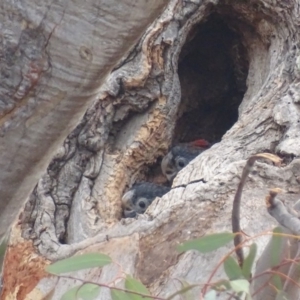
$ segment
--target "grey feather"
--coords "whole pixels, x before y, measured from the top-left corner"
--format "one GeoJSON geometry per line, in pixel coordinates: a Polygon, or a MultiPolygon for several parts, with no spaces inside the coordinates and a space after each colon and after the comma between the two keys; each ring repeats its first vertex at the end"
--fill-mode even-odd
{"type": "Polygon", "coordinates": [[[161,164],[161,168],[163,173],[167,178],[171,182],[176,176],[181,169],[182,169],[191,161],[204,151],[207,149],[197,147],[193,147],[186,145],[179,145],[174,147],[170,150],[170,151],[163,159],[161,164]]]}
{"type": "Polygon", "coordinates": [[[170,191],[171,188],[160,185],[148,182],[144,182],[142,183],[138,183],[133,186],[130,190],[123,195],[122,200],[123,211],[126,218],[130,217],[134,217],[138,214],[144,213],[156,197],[161,197],[165,194],[170,191]]]}

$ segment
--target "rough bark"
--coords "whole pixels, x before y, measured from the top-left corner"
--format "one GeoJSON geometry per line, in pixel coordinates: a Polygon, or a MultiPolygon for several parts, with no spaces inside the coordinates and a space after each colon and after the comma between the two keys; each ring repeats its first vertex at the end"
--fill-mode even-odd
{"type": "MultiPolygon", "coordinates": [[[[254,0],[244,1],[201,1],[187,2],[173,0],[162,14],[146,31],[129,55],[125,56],[106,81],[97,100],[88,110],[74,131],[69,134],[30,196],[19,222],[14,226],[5,263],[3,296],[8,297],[17,293],[38,299],[51,292],[53,299],[58,299],[64,292],[75,284],[73,280],[46,277],[42,267],[49,262],[81,252],[98,251],[109,254],[126,272],[132,274],[148,286],[153,294],[165,297],[182,287],[179,278],[192,283],[205,283],[219,260],[232,246],[207,255],[190,252],[179,256],[174,247],[180,242],[206,233],[230,230],[232,202],[246,159],[251,155],[262,152],[276,153],[283,158],[284,166],[278,167],[266,162],[258,162],[254,167],[244,188],[241,211],[243,232],[252,235],[271,229],[277,224],[267,213],[264,200],[270,188],[277,187],[287,191],[283,199],[292,202],[299,199],[300,167],[299,107],[300,95],[299,33],[300,5],[299,0],[289,1],[254,0]],[[174,180],[171,191],[163,197],[154,201],[145,214],[135,219],[122,219],[121,196],[134,182],[142,179],[166,184],[159,174],[159,160],[172,143],[189,141],[194,138],[205,138],[215,144],[189,164],[174,180]],[[19,272],[20,268],[32,273],[28,279],[19,272]],[[13,283],[11,272],[16,270],[13,283]],[[39,253],[32,258],[34,251],[39,253]]],[[[76,276],[98,282],[111,282],[118,274],[118,267],[113,265],[99,270],[77,272],[76,276]]],[[[261,254],[269,237],[261,237],[257,242],[261,254]]],[[[103,289],[99,299],[110,299],[108,289],[103,289]]],[[[198,298],[200,288],[194,288],[193,295],[198,298]]],[[[220,269],[214,281],[223,276],[220,269]]]]}
{"type": "Polygon", "coordinates": [[[97,98],[99,88],[112,68],[137,40],[150,22],[160,13],[165,1],[109,1],[88,0],[83,6],[81,1],[31,1],[24,3],[7,0],[2,0],[0,13],[1,43],[0,54],[1,58],[0,143],[0,240],[22,205],[31,192],[49,163],[54,152],[80,120],[93,100],[97,98]]]}

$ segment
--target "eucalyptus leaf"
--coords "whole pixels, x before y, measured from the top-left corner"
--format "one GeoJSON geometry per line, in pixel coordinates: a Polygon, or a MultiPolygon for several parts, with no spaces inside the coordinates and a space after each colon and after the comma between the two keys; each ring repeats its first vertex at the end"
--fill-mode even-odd
{"type": "Polygon", "coordinates": [[[58,261],[46,267],[46,271],[52,274],[59,275],[59,274],[69,272],[81,270],[94,267],[102,267],[106,265],[111,263],[111,258],[108,256],[104,254],[98,253],[89,253],[85,254],[79,255],[64,259],[65,260],[58,261]]]}
{"type": "Polygon", "coordinates": [[[226,274],[230,280],[234,280],[236,279],[243,278],[242,270],[241,269],[236,260],[231,256],[229,256],[224,262],[223,266],[226,274]]]}
{"type": "Polygon", "coordinates": [[[256,256],[257,250],[257,246],[254,242],[250,247],[248,256],[245,259],[242,267],[242,271],[243,275],[246,279],[250,280],[253,264],[256,256]]]}
{"type": "MultiPolygon", "coordinates": [[[[271,248],[272,250],[270,254],[271,256],[271,267],[275,267],[280,265],[282,257],[281,256],[282,246],[284,242],[284,237],[276,234],[281,233],[283,233],[282,228],[278,227],[275,227],[273,231],[274,234],[272,235],[271,242],[271,248]]],[[[270,278],[272,283],[279,291],[283,289],[282,278],[278,275],[274,275],[270,278]]]]}
{"type": "Polygon", "coordinates": [[[280,227],[276,227],[273,231],[274,235],[272,235],[271,242],[271,248],[272,250],[270,256],[271,254],[271,266],[274,267],[279,265],[281,261],[281,253],[282,245],[284,241],[284,237],[279,235],[276,235],[276,233],[282,233],[282,229],[280,227]]]}
{"type": "MultiPolygon", "coordinates": [[[[132,291],[146,295],[150,295],[150,294],[147,288],[139,281],[128,275],[126,277],[125,284],[125,288],[128,290],[132,291]]],[[[144,297],[134,294],[130,294],[130,299],[135,300],[140,300],[151,299],[153,298],[144,297]]]]}
{"type": "Polygon", "coordinates": [[[75,300],[79,299],[88,300],[92,300],[96,299],[100,292],[100,288],[98,285],[89,283],[88,283],[74,287],[69,290],[62,296],[61,300],[75,300]]]}
{"type": "Polygon", "coordinates": [[[249,289],[250,285],[248,281],[244,279],[238,279],[240,280],[236,280],[230,281],[231,289],[237,293],[243,292],[247,294],[249,294],[249,289]]]}
{"type": "Polygon", "coordinates": [[[125,293],[127,292],[112,289],[110,290],[111,294],[112,300],[132,300],[134,299],[129,296],[133,294],[125,293]]]}
{"type": "Polygon", "coordinates": [[[61,298],[61,300],[77,300],[78,298],[78,291],[81,286],[82,285],[78,286],[72,288],[65,292],[61,298]]]}
{"type": "Polygon", "coordinates": [[[204,236],[198,239],[191,240],[183,243],[179,245],[177,249],[178,249],[179,252],[184,252],[190,250],[197,250],[202,253],[207,253],[216,250],[221,247],[225,245],[234,239],[235,234],[227,232],[223,232],[225,233],[217,233],[204,236]]]}
{"type": "Polygon", "coordinates": [[[86,283],[79,289],[78,294],[79,298],[81,298],[85,300],[92,300],[96,299],[100,292],[100,286],[99,286],[95,284],[90,283],[86,283]]]}

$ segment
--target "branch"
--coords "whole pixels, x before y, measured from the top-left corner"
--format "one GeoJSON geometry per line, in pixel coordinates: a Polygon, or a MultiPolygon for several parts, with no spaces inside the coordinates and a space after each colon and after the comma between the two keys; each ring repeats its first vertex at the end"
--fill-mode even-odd
{"type": "Polygon", "coordinates": [[[48,6],[36,7],[35,1],[27,1],[27,8],[31,14],[25,14],[25,9],[11,1],[1,1],[0,14],[1,31],[11,33],[2,37],[4,45],[14,40],[16,53],[20,53],[20,57],[12,60],[9,55],[1,56],[1,67],[6,66],[10,73],[9,85],[5,80],[0,82],[1,98],[4,102],[6,111],[1,108],[0,126],[0,240],[16,217],[20,209],[49,164],[54,153],[70,132],[77,124],[88,108],[99,95],[99,89],[109,72],[134,45],[147,27],[162,11],[167,2],[163,0],[155,1],[103,0],[97,10],[101,18],[92,17],[92,7],[100,1],[89,1],[89,5],[83,5],[78,2],[68,6],[66,1],[61,5],[50,5],[49,11],[43,11],[48,6]],[[23,24],[37,24],[37,19],[44,25],[31,28],[23,24]],[[72,49],[66,54],[65,45],[72,49]],[[82,45],[79,52],[78,39],[82,45]],[[76,20],[76,29],[71,20],[76,20]],[[9,17],[7,11],[13,12],[9,17]],[[17,18],[21,14],[24,18],[17,18]],[[72,36],[66,33],[73,32],[72,36]],[[40,19],[44,15],[46,19],[40,19]]]}
{"type": "Polygon", "coordinates": [[[248,159],[246,164],[243,170],[242,176],[236,193],[234,199],[233,203],[232,216],[232,229],[233,233],[236,233],[234,240],[234,244],[236,248],[236,254],[238,258],[239,264],[241,266],[243,265],[244,257],[243,253],[243,249],[239,246],[243,241],[241,232],[240,221],[240,209],[242,192],[247,178],[252,169],[254,164],[257,159],[262,158],[270,160],[276,164],[276,165],[280,165],[281,161],[279,157],[275,155],[267,153],[257,154],[252,156],[248,159]]]}
{"type": "Polygon", "coordinates": [[[274,218],[275,218],[278,223],[284,227],[290,230],[293,234],[298,235],[300,235],[300,221],[298,217],[298,213],[296,211],[286,207],[280,200],[276,198],[277,194],[281,191],[278,189],[273,189],[269,191],[269,195],[266,198],[267,209],[269,214],[274,218]]]}
{"type": "Polygon", "coordinates": [[[158,296],[154,296],[138,292],[124,288],[121,288],[113,286],[107,285],[109,284],[95,282],[84,279],[74,277],[70,276],[60,275],[57,277],[61,278],[70,279],[81,281],[83,284],[87,284],[87,283],[99,286],[99,287],[103,287],[107,288],[111,290],[115,290],[124,292],[130,294],[136,295],[146,299],[150,299],[149,298],[157,300],[166,300],[170,298],[162,298],[158,296]]]}

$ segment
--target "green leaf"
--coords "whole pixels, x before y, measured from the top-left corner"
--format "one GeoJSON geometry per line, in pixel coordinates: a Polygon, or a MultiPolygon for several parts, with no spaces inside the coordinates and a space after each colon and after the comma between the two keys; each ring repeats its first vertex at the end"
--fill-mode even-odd
{"type": "MultiPolygon", "coordinates": [[[[271,254],[271,267],[274,267],[279,265],[281,261],[281,256],[282,244],[284,240],[284,237],[279,235],[272,235],[271,242],[271,248],[272,250],[270,256],[271,254]]],[[[275,229],[274,227],[273,233],[282,233],[282,229],[280,227],[276,227],[275,229]]]]}
{"type": "Polygon", "coordinates": [[[242,269],[243,276],[247,279],[250,280],[252,269],[255,258],[257,251],[257,246],[254,242],[250,247],[248,256],[245,258],[242,269]]]}
{"type": "Polygon", "coordinates": [[[95,284],[90,283],[86,283],[79,289],[78,294],[79,298],[81,298],[85,300],[92,300],[96,299],[100,292],[100,286],[99,286],[95,284]]]}
{"type": "MultiPolygon", "coordinates": [[[[270,260],[271,267],[275,267],[280,265],[282,257],[281,256],[281,252],[283,248],[284,237],[279,235],[276,235],[276,233],[283,233],[282,228],[278,227],[275,227],[273,231],[274,234],[272,236],[270,244],[272,250],[270,254],[270,260]]],[[[281,277],[279,275],[275,275],[271,277],[271,281],[274,286],[279,290],[282,290],[283,286],[281,277]]]]}
{"type": "Polygon", "coordinates": [[[68,258],[54,263],[46,267],[46,271],[52,274],[58,275],[58,274],[75,271],[95,267],[102,267],[106,265],[111,263],[111,258],[108,256],[104,254],[96,253],[89,253],[87,254],[79,255],[68,258]]]}
{"type": "Polygon", "coordinates": [[[239,279],[241,280],[236,280],[230,281],[231,289],[237,293],[244,292],[244,293],[249,294],[249,289],[250,285],[248,281],[244,279],[239,279]]]}
{"type": "Polygon", "coordinates": [[[62,296],[61,300],[75,300],[79,299],[88,300],[94,300],[98,296],[100,292],[100,288],[98,285],[94,284],[87,283],[82,285],[74,287],[69,290],[62,296]]]}
{"type": "Polygon", "coordinates": [[[217,294],[215,290],[210,290],[209,292],[205,294],[204,300],[213,300],[217,299],[217,294]]]}
{"type": "Polygon", "coordinates": [[[78,299],[78,291],[81,286],[82,285],[74,287],[69,290],[65,292],[61,298],[61,300],[74,300],[78,299]]]}
{"type": "MultiPolygon", "coordinates": [[[[148,290],[142,283],[137,280],[133,278],[129,275],[126,276],[125,284],[125,288],[128,290],[143,294],[147,295],[151,295],[150,294],[148,290]]],[[[147,299],[151,299],[153,298],[144,297],[134,294],[130,294],[130,299],[135,300],[142,300],[147,299]]]]}
{"type": "Polygon", "coordinates": [[[230,280],[234,280],[236,279],[243,278],[242,270],[241,269],[237,262],[233,257],[229,256],[224,262],[223,266],[225,271],[225,272],[230,280]]]}
{"type": "Polygon", "coordinates": [[[112,289],[110,290],[111,294],[112,300],[131,300],[134,299],[129,296],[133,294],[130,294],[126,293],[126,292],[112,289]]]}
{"type": "Polygon", "coordinates": [[[202,253],[207,253],[215,250],[225,245],[231,241],[232,241],[235,235],[235,234],[227,232],[223,232],[225,233],[219,233],[207,235],[201,238],[185,242],[177,247],[178,251],[180,252],[184,252],[190,250],[197,250],[202,253]]]}

